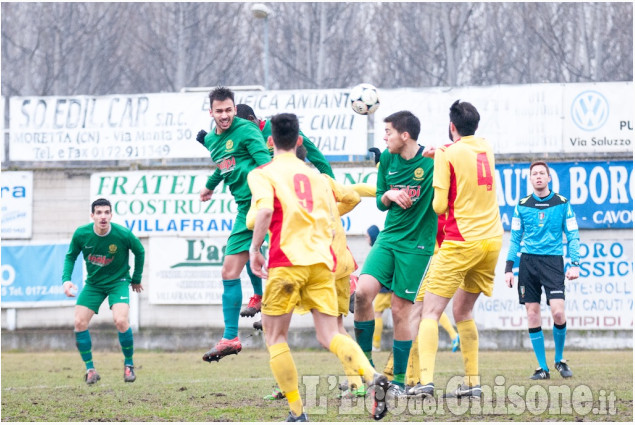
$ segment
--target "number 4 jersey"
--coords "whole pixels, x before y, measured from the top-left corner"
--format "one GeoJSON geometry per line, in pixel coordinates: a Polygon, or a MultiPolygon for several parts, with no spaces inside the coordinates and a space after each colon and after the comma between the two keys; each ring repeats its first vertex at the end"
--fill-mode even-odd
{"type": "Polygon", "coordinates": [[[433,187],[448,190],[448,208],[446,213],[445,240],[468,241],[473,241],[502,236],[503,231],[496,194],[495,169],[495,162],[492,147],[485,139],[473,136],[465,136],[455,142],[437,149],[435,153],[433,187]]]}

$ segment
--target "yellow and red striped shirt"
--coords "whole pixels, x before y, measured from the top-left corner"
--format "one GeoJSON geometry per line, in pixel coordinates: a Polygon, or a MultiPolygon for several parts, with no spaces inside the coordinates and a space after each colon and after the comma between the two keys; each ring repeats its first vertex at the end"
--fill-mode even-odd
{"type": "Polygon", "coordinates": [[[298,265],[305,266],[323,263],[334,271],[335,259],[331,247],[334,235],[336,207],[332,190],[323,178],[292,153],[286,153],[275,156],[271,162],[251,171],[248,176],[248,180],[253,202],[257,210],[264,208],[274,210],[269,230],[270,235],[268,268],[272,268],[298,265]]]}
{"type": "Polygon", "coordinates": [[[433,181],[433,187],[448,191],[446,218],[444,230],[446,240],[473,241],[502,236],[503,230],[496,194],[495,163],[492,147],[485,139],[473,136],[465,136],[455,142],[437,149],[435,155],[433,181]]]}

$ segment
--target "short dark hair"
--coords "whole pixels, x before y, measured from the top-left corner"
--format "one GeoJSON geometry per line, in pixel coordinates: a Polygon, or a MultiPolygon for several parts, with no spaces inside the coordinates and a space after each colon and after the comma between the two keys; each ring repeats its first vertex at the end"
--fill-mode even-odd
{"type": "Polygon", "coordinates": [[[256,119],[256,114],[252,108],[252,107],[244,103],[239,103],[236,107],[236,115],[238,118],[242,118],[246,120],[252,121],[256,119]]]}
{"type": "Polygon", "coordinates": [[[297,117],[295,114],[287,113],[281,113],[271,117],[272,134],[275,146],[284,150],[290,150],[296,145],[299,135],[299,122],[297,117]]]}
{"type": "Polygon", "coordinates": [[[550,171],[548,166],[545,162],[541,161],[535,161],[531,163],[530,168],[530,175],[532,171],[532,169],[536,166],[543,166],[546,168],[547,174],[549,177],[550,175],[550,171]]]}
{"type": "Polygon", "coordinates": [[[384,121],[386,123],[391,123],[394,128],[400,133],[408,132],[412,139],[417,140],[420,132],[420,122],[418,118],[413,114],[409,111],[400,111],[392,114],[385,118],[384,121]]]}
{"type": "Polygon", "coordinates": [[[236,116],[240,118],[246,119],[253,122],[257,122],[258,120],[254,111],[249,105],[245,104],[237,104],[236,107],[236,116]]]}
{"type": "Polygon", "coordinates": [[[299,145],[296,149],[296,157],[304,162],[306,159],[307,154],[307,150],[305,146],[303,145],[299,145]]]}
{"type": "Polygon", "coordinates": [[[110,201],[104,198],[99,198],[92,203],[91,208],[91,213],[93,213],[95,212],[95,208],[99,206],[108,206],[112,212],[112,207],[110,201]]]}
{"type": "Polygon", "coordinates": [[[209,93],[210,109],[214,100],[223,101],[229,98],[234,104],[234,94],[232,90],[226,87],[220,86],[214,89],[209,93]]]}
{"type": "Polygon", "coordinates": [[[480,116],[476,108],[468,102],[460,102],[460,100],[456,100],[450,107],[450,122],[452,122],[461,136],[465,136],[474,135],[478,126],[480,120],[480,116]]]}

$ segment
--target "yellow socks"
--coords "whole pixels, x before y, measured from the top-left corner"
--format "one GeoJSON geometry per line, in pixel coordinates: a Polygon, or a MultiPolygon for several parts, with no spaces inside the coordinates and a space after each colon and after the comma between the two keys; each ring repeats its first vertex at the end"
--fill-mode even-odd
{"type": "Polygon", "coordinates": [[[451,341],[455,339],[457,335],[457,332],[455,331],[453,326],[449,318],[445,312],[443,312],[439,320],[439,325],[444,328],[444,329],[449,335],[451,341]]]}
{"type": "Polygon", "coordinates": [[[418,338],[418,334],[413,343],[410,351],[408,364],[407,366],[405,384],[409,386],[415,386],[419,381],[419,376],[420,366],[419,357],[418,338]]]}
{"type": "Polygon", "coordinates": [[[298,376],[296,367],[294,361],[287,343],[279,343],[269,347],[270,359],[270,366],[275,379],[280,389],[285,395],[291,411],[296,416],[303,414],[303,404],[298,389],[298,376]]]}
{"type": "Polygon", "coordinates": [[[464,363],[465,373],[464,383],[469,386],[479,385],[480,383],[478,360],[478,352],[479,340],[477,327],[473,319],[462,321],[457,323],[457,327],[460,338],[460,345],[464,363]]]}
{"type": "MultiPolygon", "coordinates": [[[[355,369],[349,369],[349,365],[342,364],[349,383],[349,388],[353,389],[354,388],[359,390],[363,387],[363,383],[361,377],[355,369]]],[[[347,337],[356,344],[356,343],[350,335],[346,334],[345,337],[347,337]]]]}
{"type": "Polygon", "coordinates": [[[377,349],[378,350],[381,348],[380,343],[381,345],[381,340],[383,328],[383,320],[381,317],[377,317],[376,319],[375,317],[375,327],[373,335],[373,347],[377,349]]]}
{"type": "Polygon", "coordinates": [[[358,376],[363,376],[368,386],[372,383],[375,371],[364,353],[356,342],[349,338],[341,334],[336,334],[330,342],[329,350],[336,355],[342,364],[345,371],[355,371],[358,376]]]}
{"type": "Polygon", "coordinates": [[[423,385],[433,382],[436,356],[438,348],[438,322],[433,319],[422,319],[419,327],[418,338],[418,343],[420,362],[420,382],[423,385]]]}

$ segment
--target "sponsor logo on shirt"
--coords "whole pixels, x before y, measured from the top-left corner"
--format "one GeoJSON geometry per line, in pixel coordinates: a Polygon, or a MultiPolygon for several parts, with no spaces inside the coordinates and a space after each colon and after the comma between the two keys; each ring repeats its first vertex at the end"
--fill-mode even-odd
{"type": "Polygon", "coordinates": [[[421,190],[421,186],[417,185],[418,186],[402,185],[391,185],[391,190],[405,190],[412,200],[414,202],[420,198],[421,190]]]}
{"type": "Polygon", "coordinates": [[[222,160],[218,163],[218,166],[221,171],[221,174],[225,174],[234,170],[236,163],[235,157],[231,156],[233,157],[226,158],[222,160]]]}
{"type": "Polygon", "coordinates": [[[109,265],[113,260],[113,258],[111,258],[101,255],[96,255],[90,254],[87,258],[90,263],[97,266],[103,267],[109,265]]]}

